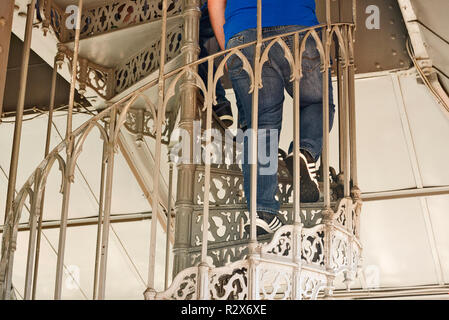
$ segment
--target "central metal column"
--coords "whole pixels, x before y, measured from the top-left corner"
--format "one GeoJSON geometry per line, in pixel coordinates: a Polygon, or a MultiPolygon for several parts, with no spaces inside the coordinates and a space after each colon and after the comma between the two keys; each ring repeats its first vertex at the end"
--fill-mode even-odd
{"type": "MultiPolygon", "coordinates": [[[[190,164],[178,164],[178,173],[176,211],[176,220],[173,273],[175,275],[189,265],[187,262],[187,251],[190,246],[191,222],[191,218],[193,213],[194,199],[194,190],[195,166],[193,163],[193,150],[194,128],[193,123],[197,116],[196,100],[197,90],[194,84],[195,80],[192,76],[186,75],[181,86],[181,97],[180,122],[179,126],[181,130],[185,130],[191,140],[182,142],[190,144],[190,164]]],[[[200,52],[199,43],[199,20],[201,15],[200,8],[200,0],[184,0],[183,8],[184,18],[183,43],[182,52],[184,56],[184,63],[187,64],[196,61],[200,52]]]]}

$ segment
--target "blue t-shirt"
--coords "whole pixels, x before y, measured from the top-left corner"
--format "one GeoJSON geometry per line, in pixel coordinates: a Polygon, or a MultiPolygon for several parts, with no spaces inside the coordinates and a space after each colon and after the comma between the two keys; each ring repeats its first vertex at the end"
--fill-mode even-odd
{"type": "MultiPolygon", "coordinates": [[[[319,24],[316,15],[316,11],[315,0],[262,0],[262,27],[284,26],[289,25],[312,26],[319,24]]],[[[257,27],[257,0],[227,0],[225,15],[226,22],[224,26],[225,38],[226,43],[234,35],[244,30],[257,27]]]]}

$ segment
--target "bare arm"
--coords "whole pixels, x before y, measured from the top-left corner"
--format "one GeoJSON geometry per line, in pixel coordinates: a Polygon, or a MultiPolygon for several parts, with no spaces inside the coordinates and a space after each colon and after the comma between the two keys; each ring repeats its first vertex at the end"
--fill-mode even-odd
{"type": "Polygon", "coordinates": [[[221,49],[224,50],[225,48],[225,38],[224,31],[223,27],[225,23],[225,12],[227,0],[208,0],[208,8],[211,24],[215,34],[216,38],[221,49]]]}

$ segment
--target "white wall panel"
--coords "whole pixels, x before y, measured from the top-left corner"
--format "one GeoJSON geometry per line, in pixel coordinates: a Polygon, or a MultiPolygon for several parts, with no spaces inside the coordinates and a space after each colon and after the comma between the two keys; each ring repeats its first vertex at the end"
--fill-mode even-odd
{"type": "Polygon", "coordinates": [[[449,122],[448,118],[444,116],[434,97],[430,95],[425,86],[417,84],[415,76],[400,77],[401,85],[407,113],[417,154],[418,162],[424,185],[425,186],[449,185],[449,172],[447,159],[449,159],[449,149],[448,145],[449,131],[449,122]]]}
{"type": "Polygon", "coordinates": [[[442,268],[445,283],[449,283],[449,232],[448,234],[449,226],[449,196],[440,196],[436,197],[428,197],[427,200],[429,210],[437,248],[442,268]]]}
{"type": "Polygon", "coordinates": [[[380,269],[380,285],[389,287],[414,285],[437,284],[437,279],[432,256],[421,211],[419,199],[403,199],[386,201],[365,203],[362,210],[361,225],[361,238],[364,249],[364,269],[371,265],[380,269]]]}
{"type": "Polygon", "coordinates": [[[358,169],[360,189],[364,192],[371,192],[416,187],[413,177],[409,157],[402,130],[400,117],[396,105],[396,99],[391,79],[389,75],[382,77],[370,78],[358,80],[356,84],[357,141],[358,169]]]}

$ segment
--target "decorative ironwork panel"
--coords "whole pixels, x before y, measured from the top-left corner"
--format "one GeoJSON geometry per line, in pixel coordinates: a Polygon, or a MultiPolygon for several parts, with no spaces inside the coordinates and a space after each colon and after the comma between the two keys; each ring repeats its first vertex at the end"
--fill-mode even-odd
{"type": "Polygon", "coordinates": [[[266,253],[271,254],[278,256],[292,258],[293,254],[292,251],[293,247],[292,242],[292,226],[283,226],[273,237],[269,245],[263,247],[262,253],[266,253]]]}
{"type": "MultiPolygon", "coordinates": [[[[160,50],[161,40],[156,38],[157,40],[151,43],[150,46],[144,49],[128,60],[122,65],[115,70],[115,80],[116,78],[115,92],[119,93],[135,84],[140,80],[159,69],[160,57],[160,50]]],[[[170,61],[177,56],[180,52],[181,47],[183,26],[180,23],[167,32],[167,43],[166,62],[170,61]]]]}
{"type": "Polygon", "coordinates": [[[332,250],[330,254],[331,256],[331,268],[337,273],[341,271],[350,267],[349,254],[349,240],[347,235],[339,231],[333,230],[331,236],[332,246],[332,250]]]}
{"type": "Polygon", "coordinates": [[[210,272],[209,288],[210,292],[210,299],[215,300],[245,300],[248,296],[248,264],[246,260],[242,261],[229,267],[218,268],[210,272]]]}
{"type": "Polygon", "coordinates": [[[312,228],[304,228],[302,233],[302,237],[301,241],[302,245],[302,260],[307,264],[316,265],[320,267],[324,267],[325,263],[324,250],[325,242],[324,244],[325,230],[325,226],[323,223],[312,228]]]}
{"type": "MultiPolygon", "coordinates": [[[[135,25],[157,21],[162,18],[162,9],[161,2],[157,0],[118,0],[112,2],[106,3],[102,6],[87,8],[83,11],[81,19],[81,28],[80,37],[85,38],[135,25]]],[[[75,31],[68,28],[66,32],[62,32],[65,27],[66,20],[69,16],[51,0],[46,0],[40,8],[46,19],[49,20],[60,42],[66,42],[73,41],[75,37],[75,31]],[[47,1],[50,5],[50,10],[45,10],[47,1]]],[[[171,17],[182,13],[182,0],[169,0],[167,16],[171,17]]]]}
{"type": "MultiPolygon", "coordinates": [[[[131,108],[126,115],[126,121],[124,125],[129,132],[137,136],[138,139],[143,139],[143,136],[148,136],[154,138],[155,126],[154,117],[152,112],[142,109],[131,108]]],[[[173,128],[173,124],[170,125],[171,117],[166,117],[162,124],[162,143],[169,144],[170,140],[171,129],[173,128]]]]}
{"type": "Polygon", "coordinates": [[[177,275],[173,281],[170,287],[166,292],[160,293],[156,295],[156,299],[163,300],[193,300],[197,299],[198,273],[198,268],[189,268],[184,270],[177,275]]]}
{"type": "Polygon", "coordinates": [[[288,300],[292,299],[293,287],[293,268],[289,267],[285,268],[282,268],[277,265],[264,263],[258,272],[259,276],[259,299],[264,300],[288,300]]]}
{"type": "MultiPolygon", "coordinates": [[[[114,70],[111,68],[107,68],[94,63],[86,59],[80,58],[78,59],[77,74],[77,80],[79,83],[79,90],[80,94],[84,94],[86,86],[91,88],[103,98],[107,99],[112,97],[112,88],[113,84],[114,70]]],[[[58,43],[58,51],[60,54],[64,54],[68,61],[69,65],[69,70],[72,70],[73,52],[64,45],[58,43]]]]}
{"type": "MultiPolygon", "coordinates": [[[[228,171],[211,169],[211,183],[209,200],[211,205],[231,205],[246,204],[246,200],[243,195],[244,194],[243,187],[243,177],[240,171],[236,171],[232,172],[228,171]]],[[[204,171],[199,168],[195,175],[195,203],[202,206],[204,199],[204,180],[205,176],[204,171]]]]}
{"type": "Polygon", "coordinates": [[[317,273],[305,270],[302,270],[300,278],[300,295],[302,300],[315,300],[318,296],[319,292],[326,287],[326,283],[327,279],[324,274],[317,273]]]}

